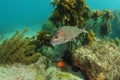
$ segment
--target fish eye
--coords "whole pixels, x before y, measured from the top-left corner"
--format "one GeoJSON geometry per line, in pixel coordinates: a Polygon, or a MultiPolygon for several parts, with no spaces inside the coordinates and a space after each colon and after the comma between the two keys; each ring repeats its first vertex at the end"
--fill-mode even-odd
{"type": "Polygon", "coordinates": [[[58,37],[59,36],[55,36],[56,40],[58,37]]]}

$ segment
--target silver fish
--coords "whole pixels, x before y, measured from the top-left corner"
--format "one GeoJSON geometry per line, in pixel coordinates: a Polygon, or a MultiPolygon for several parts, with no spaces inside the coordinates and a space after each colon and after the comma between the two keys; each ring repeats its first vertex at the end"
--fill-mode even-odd
{"type": "Polygon", "coordinates": [[[50,45],[54,45],[52,46],[59,44],[63,44],[69,41],[70,41],[78,36],[80,33],[84,32],[88,33],[87,32],[84,28],[82,29],[80,29],[76,26],[64,26],[60,28],[56,31],[56,32],[52,38],[50,43],[52,44],[50,45]]]}

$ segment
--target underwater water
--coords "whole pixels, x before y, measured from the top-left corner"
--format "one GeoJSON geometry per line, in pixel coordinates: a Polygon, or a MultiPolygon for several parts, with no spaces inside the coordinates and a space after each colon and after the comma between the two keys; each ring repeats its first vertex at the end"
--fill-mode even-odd
{"type": "MultiPolygon", "coordinates": [[[[41,25],[47,20],[50,15],[52,11],[52,7],[53,8],[50,4],[51,0],[46,1],[44,0],[22,0],[18,1],[14,0],[0,0],[0,28],[1,32],[0,30],[0,35],[6,34],[9,33],[9,34],[15,31],[16,30],[20,29],[21,30],[27,27],[27,28],[31,29],[28,31],[32,33],[30,34],[34,34],[34,32],[39,30],[40,28],[41,30],[41,25]]],[[[87,0],[88,5],[92,8],[90,9],[101,9],[99,10],[108,9],[119,9],[120,7],[119,2],[120,4],[120,1],[118,0],[104,0],[106,1],[102,0],[87,0]]]]}
{"type": "Polygon", "coordinates": [[[108,9],[120,9],[120,4],[119,6],[120,0],[87,0],[87,2],[91,7],[93,9],[101,9],[99,10],[108,9]]]}
{"type": "Polygon", "coordinates": [[[119,35],[120,29],[120,0],[0,0],[0,80],[120,80],[120,64],[119,66],[120,60],[120,33],[119,35]],[[23,36],[26,32],[25,37],[23,36]],[[22,31],[20,32],[16,30],[22,31]]]}
{"type": "Polygon", "coordinates": [[[19,30],[26,28],[26,27],[30,29],[29,32],[30,30],[33,34],[34,31],[38,31],[41,27],[42,23],[49,17],[51,10],[52,9],[50,5],[50,1],[48,0],[49,1],[41,0],[16,0],[18,1],[14,0],[0,0],[0,28],[1,32],[0,30],[0,35],[3,34],[11,33],[18,29],[21,29],[19,30]]]}

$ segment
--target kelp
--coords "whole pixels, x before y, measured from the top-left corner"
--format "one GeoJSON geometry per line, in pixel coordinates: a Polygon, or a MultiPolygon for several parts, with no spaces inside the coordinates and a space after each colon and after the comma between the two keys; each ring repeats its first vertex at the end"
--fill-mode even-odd
{"type": "Polygon", "coordinates": [[[118,9],[112,11],[114,15],[114,18],[111,24],[111,26],[113,34],[111,34],[112,39],[113,38],[118,37],[120,38],[119,31],[120,33],[120,10],[118,9]]]}
{"type": "Polygon", "coordinates": [[[112,31],[110,21],[114,19],[114,17],[112,11],[108,10],[103,10],[102,21],[100,25],[100,35],[101,37],[108,36],[112,31]]]}
{"type": "MultiPolygon", "coordinates": [[[[104,38],[109,36],[112,30],[111,31],[111,26],[110,22],[114,19],[114,15],[113,15],[112,11],[111,11],[107,9],[106,9],[102,11],[97,9],[95,10],[91,10],[87,3],[86,4],[86,0],[52,0],[54,1],[50,4],[54,6],[54,10],[53,10],[51,15],[49,19],[58,29],[61,26],[76,26],[80,28],[86,28],[87,31],[90,31],[91,30],[94,34],[93,38],[100,37],[98,38],[104,39],[104,38]]],[[[88,36],[80,36],[78,37],[82,37],[81,44],[86,44],[91,43],[92,40],[87,40],[85,39],[88,39],[88,36]],[[83,41],[84,40],[86,41],[83,41]],[[89,41],[91,42],[88,42],[89,41]],[[86,42],[88,43],[85,43],[86,42]]],[[[75,39],[79,42],[80,39],[75,39]]],[[[72,43],[70,42],[69,42],[70,44],[72,43]]],[[[86,34],[89,35],[91,34],[86,34]]],[[[89,38],[90,39],[90,36],[89,38]]]]}
{"type": "Polygon", "coordinates": [[[52,13],[49,19],[49,20],[53,22],[57,28],[62,25],[69,25],[73,26],[78,25],[78,26],[80,25],[84,26],[87,19],[89,19],[91,14],[90,13],[90,8],[86,5],[85,1],[86,2],[85,0],[55,0],[50,4],[53,5],[55,8],[52,13]]]}
{"type": "Polygon", "coordinates": [[[31,43],[31,39],[29,37],[25,37],[24,39],[24,35],[27,31],[27,30],[26,28],[23,32],[17,31],[16,32],[10,39],[3,40],[1,44],[0,45],[0,63],[3,64],[19,63],[29,64],[35,62],[39,59],[40,55],[41,54],[35,51],[36,46],[33,44],[29,44],[31,43]]]}

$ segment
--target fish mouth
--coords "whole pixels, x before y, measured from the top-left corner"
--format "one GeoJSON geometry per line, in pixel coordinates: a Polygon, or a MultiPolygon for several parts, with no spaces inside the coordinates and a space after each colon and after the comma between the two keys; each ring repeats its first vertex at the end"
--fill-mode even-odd
{"type": "Polygon", "coordinates": [[[58,44],[60,44],[55,41],[58,39],[51,39],[50,42],[51,45],[54,46],[58,44]]]}
{"type": "Polygon", "coordinates": [[[51,45],[54,46],[58,44],[59,43],[50,42],[51,45]]]}
{"type": "Polygon", "coordinates": [[[55,46],[55,43],[51,42],[49,43],[53,46],[55,46]]]}
{"type": "Polygon", "coordinates": [[[53,46],[60,44],[61,43],[52,42],[51,40],[50,44],[53,46]]]}
{"type": "Polygon", "coordinates": [[[51,40],[50,43],[53,47],[54,46],[57,44],[51,40]]]}

